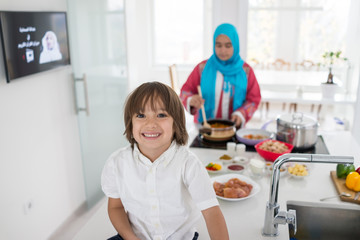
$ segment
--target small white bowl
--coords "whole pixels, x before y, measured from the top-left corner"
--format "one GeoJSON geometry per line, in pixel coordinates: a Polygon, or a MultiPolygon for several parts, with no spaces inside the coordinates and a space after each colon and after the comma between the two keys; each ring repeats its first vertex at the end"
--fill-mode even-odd
{"type": "Polygon", "coordinates": [[[228,164],[233,162],[233,158],[228,154],[224,154],[220,156],[218,160],[219,161],[223,163],[224,164],[228,164]]]}
{"type": "MultiPolygon", "coordinates": [[[[265,171],[269,177],[270,176],[271,176],[273,172],[273,162],[267,161],[265,163],[265,171]]],[[[286,165],[282,165],[280,168],[280,176],[284,176],[282,175],[286,174],[287,170],[287,166],[286,165]]]]}
{"type": "Polygon", "coordinates": [[[240,165],[245,165],[249,163],[249,159],[244,157],[237,156],[233,158],[233,163],[242,164],[240,165]]]}
{"type": "Polygon", "coordinates": [[[224,173],[222,172],[226,171],[226,167],[224,167],[224,166],[221,162],[217,161],[209,161],[205,166],[205,167],[209,174],[210,173],[224,173]],[[215,164],[215,163],[220,165],[221,167],[221,169],[219,170],[210,170],[206,168],[206,166],[211,163],[215,164]]]}
{"type": "Polygon", "coordinates": [[[287,172],[289,176],[294,178],[297,179],[303,179],[308,176],[309,176],[310,173],[308,165],[300,163],[294,163],[296,164],[292,164],[288,166],[287,172]],[[300,168],[299,165],[300,166],[301,166],[304,167],[307,173],[306,175],[303,175],[290,173],[290,170],[295,167],[300,168]],[[299,166],[297,166],[298,164],[299,166]]]}
{"type": "Polygon", "coordinates": [[[229,172],[238,173],[243,173],[245,169],[245,166],[241,164],[234,163],[232,164],[227,165],[227,169],[229,172]]]}

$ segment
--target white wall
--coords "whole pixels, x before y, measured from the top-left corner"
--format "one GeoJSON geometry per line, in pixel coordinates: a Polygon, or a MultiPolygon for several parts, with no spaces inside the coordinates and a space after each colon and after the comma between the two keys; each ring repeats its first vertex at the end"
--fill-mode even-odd
{"type": "Polygon", "coordinates": [[[221,0],[212,0],[213,4],[213,19],[212,17],[213,33],[217,26],[223,23],[231,23],[237,28],[239,36],[240,46],[240,55],[245,61],[247,53],[247,30],[248,4],[248,0],[229,0],[225,1],[221,0]]]}
{"type": "MultiPolygon", "coordinates": [[[[85,200],[84,188],[77,116],[74,109],[74,102],[73,89],[70,66],[60,68],[18,79],[6,84],[2,51],[0,51],[0,186],[1,195],[0,200],[0,239],[47,239],[85,200]],[[23,207],[28,200],[32,201],[33,205],[29,213],[25,215],[23,207]]],[[[27,11],[67,11],[66,0],[34,0],[30,1],[22,0],[0,1],[0,10],[27,11]]]]}

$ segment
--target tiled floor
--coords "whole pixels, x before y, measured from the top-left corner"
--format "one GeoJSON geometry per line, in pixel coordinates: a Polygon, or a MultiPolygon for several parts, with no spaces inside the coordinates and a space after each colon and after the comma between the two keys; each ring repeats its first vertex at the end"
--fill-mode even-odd
{"type": "MultiPolygon", "coordinates": [[[[109,220],[107,213],[107,200],[104,198],[95,206],[90,211],[80,210],[70,218],[68,222],[63,225],[49,240],[67,240],[71,239],[76,240],[91,240],[106,239],[116,234],[115,231],[109,220]]],[[[319,130],[323,131],[344,130],[347,126],[336,123],[334,116],[346,122],[352,117],[350,115],[345,119],[343,114],[332,107],[323,108],[319,116],[310,112],[310,106],[299,106],[298,111],[303,112],[308,115],[310,115],[319,120],[319,130]]],[[[276,131],[276,117],[279,115],[288,113],[288,109],[283,110],[281,105],[274,104],[270,106],[270,111],[266,114],[264,110],[262,112],[258,111],[247,125],[246,128],[260,128],[267,122],[273,120],[267,127],[267,131],[276,131]]],[[[191,117],[187,116],[187,120],[191,122],[191,117]]]]}

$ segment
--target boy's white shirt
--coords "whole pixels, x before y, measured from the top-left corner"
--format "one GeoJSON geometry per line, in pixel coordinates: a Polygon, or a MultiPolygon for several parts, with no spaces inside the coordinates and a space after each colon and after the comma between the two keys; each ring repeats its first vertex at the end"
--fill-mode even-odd
{"type": "Polygon", "coordinates": [[[107,161],[103,170],[101,179],[103,191],[107,197],[116,198],[120,198],[124,206],[135,233],[141,239],[192,239],[195,231],[194,226],[201,215],[199,210],[204,210],[219,205],[208,174],[200,160],[186,147],[177,145],[174,140],[169,148],[159,158],[152,162],[140,152],[136,144],[133,151],[130,146],[118,150],[111,155],[107,161]]]}

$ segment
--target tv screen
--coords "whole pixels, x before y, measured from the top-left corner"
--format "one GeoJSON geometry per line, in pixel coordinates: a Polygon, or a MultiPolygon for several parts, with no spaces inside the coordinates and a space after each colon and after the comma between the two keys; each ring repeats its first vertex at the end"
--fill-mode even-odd
{"type": "Polygon", "coordinates": [[[70,58],[68,40],[66,12],[16,12],[4,11],[0,13],[2,46],[6,71],[7,82],[14,79],[66,65],[70,64],[70,58]]]}

